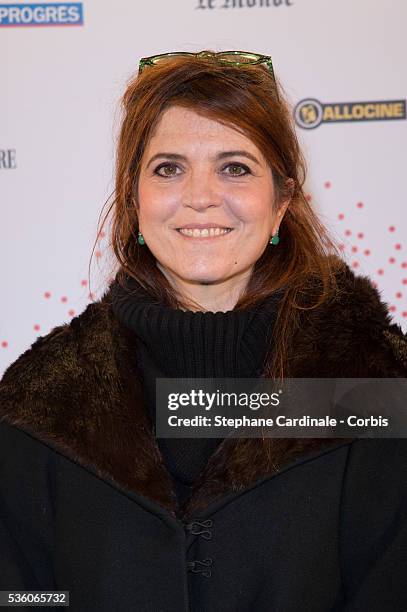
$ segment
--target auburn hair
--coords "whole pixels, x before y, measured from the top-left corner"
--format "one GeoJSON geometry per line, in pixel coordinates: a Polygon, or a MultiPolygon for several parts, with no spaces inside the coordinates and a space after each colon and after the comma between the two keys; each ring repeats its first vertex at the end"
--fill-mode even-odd
{"type": "Polygon", "coordinates": [[[138,244],[138,212],[137,191],[140,166],[144,151],[164,110],[174,105],[185,107],[240,131],[260,149],[270,166],[277,199],[269,204],[276,207],[287,198],[292,198],[279,227],[280,245],[269,245],[255,264],[247,286],[234,309],[249,308],[274,292],[282,290],[274,331],[273,348],[267,357],[263,376],[283,378],[289,371],[288,365],[292,339],[300,326],[300,311],[316,308],[338,290],[337,273],[344,265],[337,246],[311,205],[303,190],[307,171],[306,163],[297,138],[290,105],[279,80],[274,78],[264,65],[225,65],[209,57],[178,56],[162,60],[159,64],[145,68],[141,74],[131,78],[122,99],[122,119],[118,139],[116,159],[115,188],[109,208],[103,220],[102,229],[109,214],[113,211],[110,238],[117,267],[115,280],[124,285],[126,274],[137,280],[157,302],[176,308],[189,308],[192,302],[186,303],[156,265],[156,261],[148,246],[138,244]]]}

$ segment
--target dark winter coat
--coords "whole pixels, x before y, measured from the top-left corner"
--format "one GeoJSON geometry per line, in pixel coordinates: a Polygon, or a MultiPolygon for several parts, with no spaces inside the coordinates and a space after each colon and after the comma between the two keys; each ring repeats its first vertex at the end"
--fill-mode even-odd
{"type": "MultiPolygon", "coordinates": [[[[114,319],[107,292],[100,302],[90,304],[82,314],[38,340],[6,372],[0,385],[0,590],[69,590],[72,612],[334,612],[341,610],[360,612],[406,611],[407,607],[407,442],[402,439],[325,440],[321,439],[274,439],[271,446],[261,439],[226,438],[211,457],[186,507],[178,510],[173,487],[148,421],[135,360],[134,333],[114,319]]],[[[391,323],[386,307],[367,279],[355,277],[348,271],[342,298],[305,313],[296,343],[293,375],[300,377],[387,377],[407,375],[407,340],[397,325],[391,323]]]]}

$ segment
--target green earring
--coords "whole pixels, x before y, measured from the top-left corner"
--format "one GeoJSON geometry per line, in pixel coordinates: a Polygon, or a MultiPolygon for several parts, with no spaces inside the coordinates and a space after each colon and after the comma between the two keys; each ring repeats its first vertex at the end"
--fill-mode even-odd
{"type": "Polygon", "coordinates": [[[145,243],[144,238],[140,231],[138,233],[138,239],[137,237],[138,242],[140,245],[144,245],[145,243]]]}
{"type": "Polygon", "coordinates": [[[269,242],[269,243],[273,245],[277,245],[279,243],[280,239],[278,235],[278,230],[275,235],[272,236],[269,242]]]}

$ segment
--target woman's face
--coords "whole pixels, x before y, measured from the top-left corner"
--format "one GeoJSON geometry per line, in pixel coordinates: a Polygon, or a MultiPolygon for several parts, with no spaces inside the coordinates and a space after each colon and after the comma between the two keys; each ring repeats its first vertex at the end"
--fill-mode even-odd
{"type": "Polygon", "coordinates": [[[269,245],[269,239],[277,230],[289,202],[283,203],[276,214],[274,206],[275,192],[271,170],[261,152],[251,140],[232,128],[198,114],[192,110],[173,105],[163,113],[142,158],[138,189],[139,225],[146,244],[156,259],[159,268],[175,286],[188,291],[196,284],[230,283],[234,286],[247,281],[254,265],[266,248],[280,248],[269,245]],[[227,233],[211,232],[207,226],[230,229],[227,233]],[[192,228],[182,234],[178,228],[192,228]],[[197,228],[204,228],[201,234],[197,228]]]}

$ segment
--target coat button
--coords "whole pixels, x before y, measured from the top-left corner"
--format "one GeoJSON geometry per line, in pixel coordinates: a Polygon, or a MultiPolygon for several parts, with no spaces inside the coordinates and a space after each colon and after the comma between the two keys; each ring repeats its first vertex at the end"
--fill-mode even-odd
{"type": "Polygon", "coordinates": [[[204,539],[208,540],[212,539],[212,532],[209,528],[213,526],[213,519],[208,519],[202,521],[196,520],[189,523],[184,526],[186,530],[193,535],[201,535],[204,539]]]}
{"type": "Polygon", "coordinates": [[[211,571],[210,567],[213,563],[213,558],[208,558],[201,561],[198,560],[187,562],[187,571],[195,573],[200,573],[206,577],[211,577],[211,571]]]}

